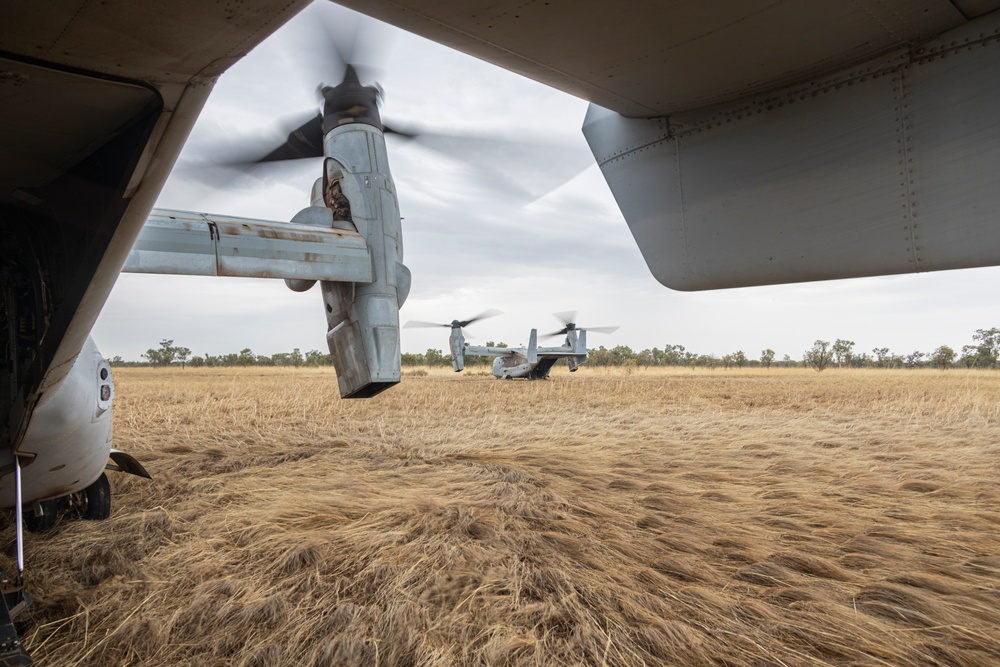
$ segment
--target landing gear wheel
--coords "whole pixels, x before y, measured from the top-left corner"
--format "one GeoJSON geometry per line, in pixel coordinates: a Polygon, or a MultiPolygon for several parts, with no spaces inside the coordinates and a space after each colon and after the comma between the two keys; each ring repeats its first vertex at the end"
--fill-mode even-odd
{"type": "Polygon", "coordinates": [[[41,532],[49,530],[55,525],[57,519],[58,503],[56,499],[42,501],[38,503],[42,511],[42,515],[37,515],[32,507],[28,506],[25,507],[23,517],[25,528],[31,532],[41,532]]]}
{"type": "Polygon", "coordinates": [[[104,520],[110,517],[111,511],[111,490],[109,480],[104,472],[96,481],[79,493],[79,513],[82,518],[90,520],[104,520]]]}
{"type": "Polygon", "coordinates": [[[506,375],[505,378],[505,380],[512,380],[512,376],[508,375],[506,375]]]}

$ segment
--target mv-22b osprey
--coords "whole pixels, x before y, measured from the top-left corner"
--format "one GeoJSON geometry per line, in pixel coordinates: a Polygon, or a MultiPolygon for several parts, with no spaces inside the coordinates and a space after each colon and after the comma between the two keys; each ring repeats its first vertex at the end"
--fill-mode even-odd
{"type": "Polygon", "coordinates": [[[587,359],[587,331],[612,333],[619,327],[580,327],[574,322],[575,312],[558,313],[557,316],[565,325],[558,331],[542,335],[546,337],[565,335],[564,343],[559,346],[539,347],[537,329],[531,329],[528,346],[524,348],[515,348],[469,345],[464,338],[463,328],[481,319],[498,315],[499,311],[489,310],[467,320],[455,320],[449,324],[409,321],[405,327],[433,327],[442,326],[452,328],[449,341],[454,371],[459,372],[465,368],[465,356],[479,356],[494,357],[491,374],[499,379],[511,380],[515,378],[536,379],[548,379],[551,369],[558,360],[565,359],[571,372],[575,372],[587,359]]]}
{"type": "MultiPolygon", "coordinates": [[[[320,107],[280,145],[254,161],[276,161],[300,158],[322,159],[322,173],[314,184],[310,205],[286,223],[164,210],[127,214],[128,224],[112,237],[112,229],[85,226],[112,220],[111,213],[90,218],[86,202],[114,201],[113,192],[92,186],[101,195],[81,196],[63,181],[23,190],[36,207],[10,206],[0,194],[0,343],[0,509],[15,509],[17,576],[0,575],[0,665],[12,654],[26,661],[10,619],[24,607],[24,531],[50,528],[60,515],[105,520],[111,513],[110,485],[104,470],[120,470],[148,477],[149,473],[129,454],[112,449],[113,373],[89,336],[91,326],[119,271],[285,279],[292,291],[305,291],[319,281],[328,324],[327,334],[342,398],[368,398],[400,382],[398,312],[410,289],[410,273],[403,263],[400,212],[388,163],[377,87],[363,85],[354,67],[344,61],[338,84],[319,86],[320,107]],[[63,205],[58,210],[45,204],[49,196],[63,205]],[[108,254],[99,271],[95,268],[104,249],[108,254]]],[[[22,121],[53,103],[65,89],[80,85],[76,71],[51,70],[69,78],[69,84],[33,62],[10,63],[25,73],[3,99],[22,121]]],[[[120,155],[132,155],[117,143],[133,136],[126,133],[108,143],[114,158],[99,152],[85,172],[68,180],[86,189],[97,174],[108,173],[120,155]]],[[[184,138],[168,131],[161,143],[176,142],[167,155],[172,159],[184,138]]],[[[255,5],[269,17],[278,11],[263,0],[255,5]]],[[[146,95],[148,87],[119,85],[137,95],[146,95]]],[[[11,27],[41,25],[36,20],[13,21],[11,27]]],[[[121,221],[127,199],[113,208],[121,221]]],[[[130,181],[127,174],[113,182],[123,187],[130,181]]],[[[78,95],[80,107],[97,102],[78,95]]],[[[97,76],[95,100],[105,79],[97,76]]],[[[88,106],[89,119],[101,117],[88,106]]],[[[0,70],[10,61],[0,56],[0,70]]]]}

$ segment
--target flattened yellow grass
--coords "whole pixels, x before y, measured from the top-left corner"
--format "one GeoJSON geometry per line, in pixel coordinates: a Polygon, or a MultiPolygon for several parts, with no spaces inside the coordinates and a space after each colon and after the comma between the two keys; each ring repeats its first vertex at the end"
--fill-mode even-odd
{"type": "Polygon", "coordinates": [[[146,462],[155,482],[114,475],[115,511],[109,522],[66,522],[45,536],[29,536],[30,583],[37,603],[23,618],[23,635],[40,665],[728,665],[1000,665],[1000,374],[916,371],[635,371],[628,375],[588,368],[535,383],[435,372],[413,378],[371,401],[341,401],[329,369],[121,369],[117,374],[116,444],[146,462]]]}

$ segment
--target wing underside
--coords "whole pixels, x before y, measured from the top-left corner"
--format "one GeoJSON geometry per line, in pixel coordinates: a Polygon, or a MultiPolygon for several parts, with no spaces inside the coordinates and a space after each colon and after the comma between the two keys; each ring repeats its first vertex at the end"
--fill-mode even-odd
{"type": "Polygon", "coordinates": [[[586,0],[469,2],[417,0],[337,0],[343,4],[593,102],[584,130],[595,156],[654,277],[673,289],[694,290],[1000,265],[1000,229],[994,213],[1000,205],[1000,87],[1000,0],[858,0],[851,2],[744,0],[657,2],[649,0],[617,6],[586,0]]]}

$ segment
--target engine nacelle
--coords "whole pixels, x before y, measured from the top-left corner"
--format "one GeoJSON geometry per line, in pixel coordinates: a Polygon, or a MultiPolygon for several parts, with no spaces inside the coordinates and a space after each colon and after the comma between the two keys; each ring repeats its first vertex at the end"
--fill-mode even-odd
{"type": "Polygon", "coordinates": [[[399,309],[410,289],[410,273],[403,263],[400,217],[394,184],[390,175],[384,137],[380,129],[365,123],[350,123],[333,129],[325,136],[325,160],[323,186],[323,205],[333,210],[335,224],[352,225],[366,240],[372,260],[372,283],[321,282],[321,286],[328,323],[327,339],[337,373],[342,398],[372,397],[400,381],[399,309]]]}
{"type": "Polygon", "coordinates": [[[449,339],[449,343],[452,359],[454,372],[461,372],[464,368],[464,363],[465,341],[464,336],[460,327],[453,327],[449,339]]]}
{"type": "Polygon", "coordinates": [[[579,366],[587,361],[587,353],[586,330],[572,330],[567,333],[566,345],[570,347],[575,351],[576,355],[568,357],[566,359],[570,372],[574,372],[578,370],[579,366]]]}

